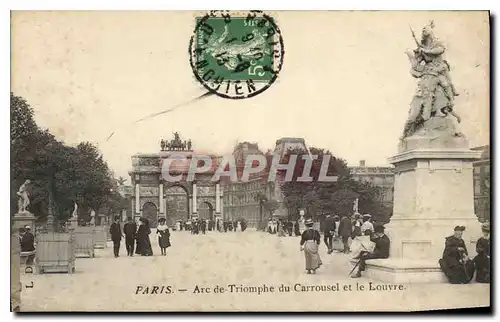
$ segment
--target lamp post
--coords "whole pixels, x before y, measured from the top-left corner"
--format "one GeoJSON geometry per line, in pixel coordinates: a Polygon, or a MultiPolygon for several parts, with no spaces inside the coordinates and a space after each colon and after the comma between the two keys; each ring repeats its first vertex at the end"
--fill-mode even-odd
{"type": "Polygon", "coordinates": [[[266,196],[260,193],[258,193],[255,197],[255,198],[259,203],[259,215],[258,230],[263,229],[262,227],[263,215],[263,206],[264,204],[267,200],[266,196]]]}

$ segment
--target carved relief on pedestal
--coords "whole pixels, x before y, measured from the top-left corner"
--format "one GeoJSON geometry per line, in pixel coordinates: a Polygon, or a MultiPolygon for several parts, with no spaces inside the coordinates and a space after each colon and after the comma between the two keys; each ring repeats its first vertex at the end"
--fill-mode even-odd
{"type": "Polygon", "coordinates": [[[139,180],[141,184],[145,184],[158,185],[159,183],[158,175],[154,173],[148,174],[150,173],[141,173],[139,176],[139,180]]]}
{"type": "Polygon", "coordinates": [[[140,158],[139,158],[136,164],[140,166],[154,166],[158,167],[160,163],[160,158],[158,157],[142,157],[140,158]]]}
{"type": "Polygon", "coordinates": [[[164,182],[164,195],[175,194],[186,194],[190,196],[192,193],[192,188],[190,185],[182,183],[176,183],[164,182]]]}
{"type": "Polygon", "coordinates": [[[157,186],[140,186],[140,196],[143,197],[152,197],[159,196],[159,187],[157,186]]]}
{"type": "Polygon", "coordinates": [[[215,198],[215,185],[211,186],[199,186],[199,184],[197,188],[198,192],[198,196],[214,196],[215,198]]]}

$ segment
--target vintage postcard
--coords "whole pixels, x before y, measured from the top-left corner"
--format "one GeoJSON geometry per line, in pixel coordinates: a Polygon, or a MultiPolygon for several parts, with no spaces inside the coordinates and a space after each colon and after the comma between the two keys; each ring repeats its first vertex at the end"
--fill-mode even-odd
{"type": "Polygon", "coordinates": [[[135,312],[293,311],[302,312],[416,311],[490,306],[490,17],[488,11],[359,11],[13,11],[11,17],[11,310],[17,312],[135,312]]]}

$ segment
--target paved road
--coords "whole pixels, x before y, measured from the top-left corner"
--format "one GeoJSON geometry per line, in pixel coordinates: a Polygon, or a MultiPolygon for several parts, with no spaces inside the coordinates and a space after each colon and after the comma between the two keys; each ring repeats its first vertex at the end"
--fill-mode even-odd
{"type": "Polygon", "coordinates": [[[368,310],[415,310],[421,308],[455,307],[489,305],[489,285],[472,284],[468,285],[404,285],[402,291],[369,291],[369,279],[352,280],[348,276],[351,266],[347,257],[342,254],[327,255],[323,244],[320,251],[324,265],[316,275],[305,274],[303,253],[299,251],[299,237],[287,237],[281,238],[261,232],[248,231],[223,233],[213,232],[194,236],[186,232],[173,232],[167,256],[161,256],[155,236],[151,235],[154,257],[127,257],[124,244],[121,249],[121,257],[114,259],[112,247],[96,251],[96,259],[77,259],[75,274],[22,275],[22,281],[26,284],[33,282],[34,287],[22,291],[22,311],[173,311],[217,311],[223,310],[290,311],[318,310],[323,311],[368,310]],[[290,287],[290,292],[279,292],[281,284],[290,287]],[[357,290],[356,283],[366,286],[364,291],[357,290]],[[311,291],[317,286],[323,287],[325,291],[311,291]],[[274,292],[269,291],[274,285],[274,292]]]}

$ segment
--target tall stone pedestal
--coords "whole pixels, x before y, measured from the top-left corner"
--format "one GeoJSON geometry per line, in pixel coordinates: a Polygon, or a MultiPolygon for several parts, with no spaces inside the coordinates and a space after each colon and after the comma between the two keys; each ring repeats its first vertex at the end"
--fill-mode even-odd
{"type": "Polygon", "coordinates": [[[13,228],[14,232],[16,232],[21,228],[26,227],[24,226],[28,225],[32,228],[32,232],[35,233],[35,224],[36,218],[32,213],[28,211],[23,211],[25,212],[20,212],[14,215],[13,219],[14,223],[13,224],[13,228]]]}
{"type": "Polygon", "coordinates": [[[417,140],[406,142],[406,148],[411,145],[412,150],[404,150],[388,160],[395,166],[394,207],[393,215],[386,227],[386,233],[391,240],[390,259],[369,261],[366,277],[397,283],[446,282],[446,278],[439,268],[438,261],[441,257],[444,249],[445,237],[452,235],[455,226],[462,225],[466,227],[463,237],[470,256],[475,256],[475,240],[481,236],[481,226],[474,212],[473,187],[473,161],[480,158],[481,152],[468,149],[465,139],[461,138],[459,144],[448,142],[446,146],[434,147],[426,140],[417,140]]]}

